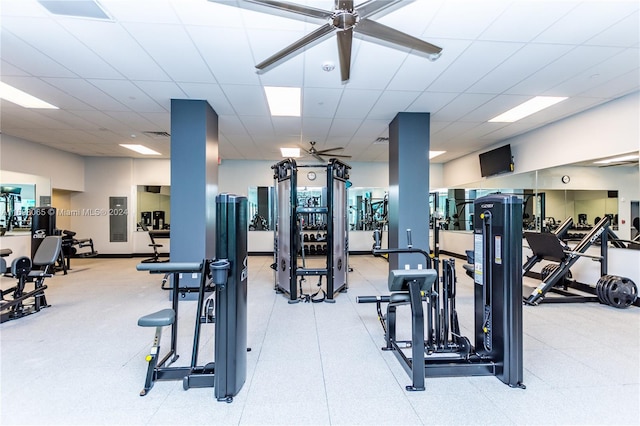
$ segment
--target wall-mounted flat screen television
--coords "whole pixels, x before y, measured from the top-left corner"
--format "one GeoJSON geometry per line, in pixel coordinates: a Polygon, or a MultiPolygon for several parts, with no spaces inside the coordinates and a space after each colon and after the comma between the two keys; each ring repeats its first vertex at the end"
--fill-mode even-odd
{"type": "Polygon", "coordinates": [[[508,144],[499,148],[480,154],[479,155],[481,174],[482,177],[487,177],[514,171],[514,165],[510,145],[508,144]]]}

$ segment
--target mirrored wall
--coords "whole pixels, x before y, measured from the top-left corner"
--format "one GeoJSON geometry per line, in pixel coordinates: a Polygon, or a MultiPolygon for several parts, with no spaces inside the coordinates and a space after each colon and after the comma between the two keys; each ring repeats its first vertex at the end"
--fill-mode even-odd
{"type": "Polygon", "coordinates": [[[36,205],[36,186],[32,184],[8,183],[2,183],[0,186],[0,235],[4,235],[6,232],[29,231],[31,227],[31,216],[28,211],[36,205]]]}
{"type": "Polygon", "coordinates": [[[137,210],[136,221],[138,225],[138,230],[163,230],[170,229],[170,186],[162,186],[140,185],[137,188],[137,210]]]}

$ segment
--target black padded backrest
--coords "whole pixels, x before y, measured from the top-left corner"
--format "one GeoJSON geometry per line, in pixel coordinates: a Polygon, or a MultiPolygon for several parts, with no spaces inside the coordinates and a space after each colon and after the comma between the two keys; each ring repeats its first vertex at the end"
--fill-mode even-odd
{"type": "Polygon", "coordinates": [[[564,248],[562,243],[556,234],[550,233],[525,232],[524,236],[528,243],[530,248],[535,256],[542,259],[558,262],[561,262],[565,257],[564,248]]]}
{"type": "Polygon", "coordinates": [[[409,287],[409,282],[414,280],[419,282],[421,291],[429,291],[437,278],[437,272],[433,269],[403,269],[401,270],[392,270],[389,272],[388,285],[389,291],[395,292],[400,291],[408,291],[409,287]]]}
{"type": "Polygon", "coordinates": [[[13,277],[19,278],[24,275],[28,275],[32,268],[31,258],[25,256],[21,256],[13,260],[11,266],[11,273],[13,277]]]}
{"type": "Polygon", "coordinates": [[[36,252],[33,259],[33,266],[42,266],[51,265],[55,263],[59,256],[61,248],[62,240],[61,236],[47,236],[41,243],[36,252]]]}

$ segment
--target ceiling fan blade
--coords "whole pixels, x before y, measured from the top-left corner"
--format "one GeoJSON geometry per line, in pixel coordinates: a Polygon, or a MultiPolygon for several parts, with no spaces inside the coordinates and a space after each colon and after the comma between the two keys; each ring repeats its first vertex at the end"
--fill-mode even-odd
{"type": "Polygon", "coordinates": [[[208,0],[217,3],[229,5],[231,2],[234,6],[250,10],[272,14],[283,17],[300,19],[300,15],[320,19],[327,19],[331,17],[332,12],[303,5],[274,0],[239,0],[235,1],[223,0],[208,0]]]}
{"type": "Polygon", "coordinates": [[[360,18],[360,19],[364,19],[372,15],[377,14],[383,11],[387,14],[394,10],[398,8],[397,6],[403,6],[409,3],[414,1],[412,0],[371,0],[357,6],[356,9],[360,18]]]}
{"type": "Polygon", "coordinates": [[[256,65],[255,67],[260,70],[264,70],[269,67],[286,58],[289,58],[299,53],[303,49],[318,43],[331,34],[334,30],[334,26],[328,23],[310,33],[268,58],[256,65]]]}
{"type": "Polygon", "coordinates": [[[325,163],[325,161],[320,155],[316,154],[312,154],[313,157],[322,163],[325,163]]]}
{"type": "Polygon", "coordinates": [[[366,19],[361,19],[358,24],[356,33],[362,34],[366,36],[371,37],[370,41],[377,42],[381,40],[390,44],[391,47],[397,47],[399,46],[412,49],[430,55],[438,55],[442,50],[442,48],[402,32],[386,26],[377,22],[366,19]]]}
{"type": "Polygon", "coordinates": [[[341,79],[343,83],[347,82],[350,78],[350,74],[351,56],[352,48],[353,28],[351,28],[346,30],[338,31],[337,35],[339,59],[341,75],[341,79]]]}
{"type": "Polygon", "coordinates": [[[352,156],[348,155],[342,155],[334,154],[329,155],[332,157],[343,158],[352,158],[352,156]]]}
{"type": "Polygon", "coordinates": [[[338,150],[342,150],[345,148],[343,147],[336,147],[334,148],[329,148],[321,150],[318,150],[317,153],[322,154],[333,151],[338,150]]]}

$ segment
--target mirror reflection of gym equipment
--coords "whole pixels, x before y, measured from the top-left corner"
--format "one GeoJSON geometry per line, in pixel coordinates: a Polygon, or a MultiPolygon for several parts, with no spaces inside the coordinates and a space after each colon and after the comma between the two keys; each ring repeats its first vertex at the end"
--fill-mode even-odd
{"type": "Polygon", "coordinates": [[[348,236],[346,183],[349,178],[350,166],[334,158],[330,160],[327,165],[298,165],[294,159],[286,159],[272,166],[275,181],[277,206],[276,217],[277,228],[274,247],[275,261],[272,266],[275,271],[275,291],[288,295],[289,303],[306,302],[335,302],[334,295],[340,292],[346,292],[348,288],[348,236]],[[327,185],[316,194],[297,188],[297,174],[299,169],[327,172],[327,185]],[[318,277],[317,290],[305,293],[302,285],[311,277],[318,277]],[[314,255],[319,263],[310,264],[314,255]],[[323,276],[326,280],[326,289],[322,287],[323,276]]]}
{"type": "MultiPolygon", "coordinates": [[[[437,377],[493,375],[509,386],[523,389],[522,304],[522,277],[520,268],[522,252],[522,202],[516,196],[496,195],[477,199],[474,204],[474,250],[476,259],[474,285],[474,342],[461,334],[455,302],[457,284],[453,259],[443,260],[440,266],[437,244],[432,256],[423,250],[412,247],[411,230],[407,230],[407,248],[380,249],[380,231],[374,231],[374,254],[403,253],[421,254],[427,260],[427,269],[411,268],[389,271],[388,288],[391,293],[387,296],[358,296],[357,303],[375,303],[387,344],[381,349],[392,351],[411,379],[411,384],[406,386],[407,391],[425,390],[425,377],[437,377]],[[411,312],[411,341],[399,340],[397,330],[398,321],[397,309],[407,305],[411,312]],[[382,311],[381,303],[387,303],[386,313],[382,311]]],[[[440,232],[436,226],[434,232],[440,232]]]]}

